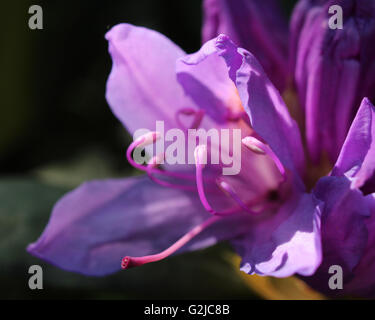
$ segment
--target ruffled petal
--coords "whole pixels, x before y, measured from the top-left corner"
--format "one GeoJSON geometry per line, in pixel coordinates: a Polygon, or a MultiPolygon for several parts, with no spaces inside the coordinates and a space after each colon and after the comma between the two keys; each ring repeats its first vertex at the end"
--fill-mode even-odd
{"type": "Polygon", "coordinates": [[[267,219],[254,224],[246,236],[232,243],[242,257],[241,270],[249,274],[255,274],[279,277],[287,277],[294,274],[307,275],[313,274],[321,263],[321,249],[320,226],[321,203],[309,194],[304,194],[300,196],[294,197],[284,204],[279,211],[267,219]]]}
{"type": "Polygon", "coordinates": [[[244,0],[204,0],[204,19],[202,33],[203,43],[216,37],[221,33],[226,34],[239,46],[248,50],[254,54],[263,66],[267,74],[279,90],[283,90],[285,86],[285,82],[287,78],[288,25],[277,0],[267,0],[263,1],[253,0],[248,1],[244,0]]]}
{"type": "MultiPolygon", "coordinates": [[[[158,253],[167,248],[187,232],[210,217],[204,210],[198,198],[194,193],[184,192],[174,189],[160,187],[152,182],[146,177],[139,177],[120,180],[108,180],[87,182],[65,196],[55,205],[49,222],[40,238],[27,248],[30,253],[59,267],[67,270],[85,274],[98,276],[108,274],[120,270],[121,260],[124,256],[143,256],[158,253]]],[[[210,227],[190,242],[179,251],[197,249],[212,245],[221,240],[230,238],[246,230],[246,223],[242,222],[243,215],[223,219],[210,227]]]]}
{"type": "Polygon", "coordinates": [[[366,226],[366,222],[371,214],[371,207],[367,198],[363,196],[360,190],[350,188],[350,180],[343,176],[339,177],[330,176],[320,179],[314,190],[315,196],[324,203],[324,209],[322,213],[322,233],[323,255],[323,262],[313,277],[306,279],[313,287],[330,295],[341,294],[344,292],[334,292],[329,288],[328,283],[329,279],[332,275],[328,272],[331,265],[339,265],[343,270],[343,283],[344,289],[354,276],[354,271],[364,254],[368,238],[368,231],[366,226]]]}
{"type": "Polygon", "coordinates": [[[359,263],[354,270],[354,276],[352,280],[344,287],[345,292],[362,297],[375,297],[375,253],[374,249],[375,245],[375,193],[367,196],[371,210],[371,217],[366,222],[367,229],[368,233],[368,239],[364,254],[361,259],[359,263]]]}
{"type": "Polygon", "coordinates": [[[113,112],[128,130],[132,133],[138,129],[144,128],[155,131],[155,121],[160,120],[164,121],[165,129],[176,128],[175,116],[178,109],[195,105],[186,98],[181,87],[176,81],[175,66],[176,60],[185,54],[181,49],[160,33],[148,29],[127,24],[119,24],[114,27],[106,34],[106,38],[109,42],[109,49],[113,62],[112,70],[107,83],[106,98],[113,112]]]}
{"type": "MultiPolygon", "coordinates": [[[[185,56],[177,61],[177,67],[178,77],[183,73],[187,73],[197,78],[198,73],[195,73],[196,66],[203,65],[210,66],[211,62],[215,61],[215,65],[218,71],[222,70],[218,58],[222,57],[227,67],[227,71],[225,75],[220,75],[222,80],[225,76],[233,81],[237,89],[240,100],[242,106],[249,116],[251,125],[257,134],[268,144],[284,165],[298,176],[298,173],[302,173],[304,168],[304,157],[302,144],[299,130],[297,125],[290,115],[279,93],[269,80],[255,57],[245,50],[237,47],[226,35],[221,35],[215,39],[208,41],[197,53],[185,56]]],[[[182,85],[187,89],[187,81],[182,85]]],[[[199,76],[203,76],[202,72],[199,76]]],[[[194,93],[197,95],[198,91],[194,93]]]]}
{"type": "MultiPolygon", "coordinates": [[[[375,108],[366,97],[362,102],[357,114],[352,124],[338,159],[332,171],[332,175],[337,176],[344,175],[353,180],[352,183],[352,187],[359,188],[367,184],[367,189],[375,183],[375,108]]],[[[370,193],[375,192],[375,189],[372,190],[366,190],[370,193]]]]}
{"type": "Polygon", "coordinates": [[[217,126],[229,127],[228,116],[231,112],[233,114],[244,111],[236,88],[233,82],[228,75],[228,70],[222,58],[215,54],[217,50],[215,44],[215,40],[211,40],[204,44],[199,51],[193,54],[187,55],[177,60],[176,67],[177,79],[183,88],[186,94],[203,110],[207,116],[214,121],[217,126]]]}

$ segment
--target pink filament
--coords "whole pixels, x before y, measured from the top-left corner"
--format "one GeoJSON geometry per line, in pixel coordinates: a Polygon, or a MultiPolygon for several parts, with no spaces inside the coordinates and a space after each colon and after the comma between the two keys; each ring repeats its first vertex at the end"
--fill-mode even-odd
{"type": "MultiPolygon", "coordinates": [[[[185,180],[195,181],[196,179],[194,175],[175,172],[170,172],[161,170],[157,168],[158,164],[156,160],[152,161],[158,157],[154,157],[148,165],[146,166],[139,164],[132,158],[132,151],[141,145],[145,145],[146,138],[147,137],[143,136],[131,143],[126,152],[127,159],[132,166],[142,171],[146,172],[150,179],[161,186],[175,188],[186,191],[190,191],[197,192],[196,185],[192,186],[176,184],[161,180],[154,175],[157,174],[168,177],[185,180]]],[[[157,133],[153,133],[153,139],[156,140],[157,133]]],[[[209,189],[208,192],[212,192],[214,190],[209,189]]]]}
{"type": "Polygon", "coordinates": [[[279,158],[276,155],[271,149],[272,148],[267,147],[265,151],[268,156],[270,156],[270,157],[274,162],[279,171],[284,178],[284,179],[286,178],[286,174],[285,169],[279,158]]]}
{"type": "MultiPolygon", "coordinates": [[[[206,197],[203,179],[203,172],[204,166],[203,164],[199,162],[199,157],[197,157],[196,160],[196,180],[198,193],[200,200],[206,211],[216,216],[225,216],[234,214],[242,211],[241,208],[234,208],[219,212],[213,209],[209,203],[206,197]]],[[[196,147],[199,148],[200,146],[196,147]]]]}
{"type": "Polygon", "coordinates": [[[244,145],[254,152],[255,152],[252,147],[253,146],[262,150],[264,154],[268,155],[273,161],[279,171],[285,180],[286,178],[286,172],[284,167],[280,160],[270,147],[256,138],[254,137],[248,136],[250,137],[246,137],[242,140],[244,145]]]}
{"type": "Polygon", "coordinates": [[[223,181],[219,181],[219,184],[222,189],[224,189],[224,190],[242,209],[248,213],[253,214],[258,214],[258,213],[249,208],[240,198],[235,192],[231,186],[227,183],[223,181]]]}
{"type": "MultiPolygon", "coordinates": [[[[134,167],[138,169],[147,173],[150,169],[147,167],[137,163],[132,157],[132,153],[134,149],[135,149],[144,143],[145,139],[145,137],[140,137],[140,138],[131,143],[126,152],[126,156],[129,163],[134,167]]],[[[155,167],[152,168],[152,173],[157,173],[166,176],[171,177],[188,180],[194,181],[195,177],[192,175],[173,172],[169,172],[158,169],[155,167]]]]}
{"type": "Polygon", "coordinates": [[[187,233],[177,241],[171,246],[163,251],[157,254],[140,257],[133,257],[127,256],[122,259],[121,265],[122,269],[128,269],[132,267],[140,266],[144,264],[161,260],[166,258],[174,253],[183,246],[208,227],[220,219],[220,217],[211,217],[205,221],[201,224],[195,227],[187,233]]]}
{"type": "Polygon", "coordinates": [[[156,166],[159,164],[155,163],[152,162],[148,164],[147,169],[147,174],[151,180],[160,185],[164,187],[176,188],[181,190],[190,191],[196,191],[196,187],[195,186],[181,185],[170,183],[166,181],[161,180],[154,176],[154,173],[160,173],[161,171],[156,169],[156,166]]]}

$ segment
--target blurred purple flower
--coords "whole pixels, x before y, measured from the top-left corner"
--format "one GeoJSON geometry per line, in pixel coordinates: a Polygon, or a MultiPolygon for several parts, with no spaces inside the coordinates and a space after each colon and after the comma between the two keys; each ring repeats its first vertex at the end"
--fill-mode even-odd
{"type": "Polygon", "coordinates": [[[371,0],[301,0],[295,8],[291,22],[291,71],[294,75],[300,102],[305,114],[306,136],[307,144],[311,158],[317,163],[320,159],[323,153],[327,153],[330,159],[334,163],[340,151],[341,147],[354,116],[363,97],[375,98],[375,2],[371,0]],[[328,8],[332,5],[340,5],[343,10],[343,29],[330,29],[327,22],[330,16],[328,8]]]}
{"type": "Polygon", "coordinates": [[[276,0],[248,1],[250,0],[204,0],[204,19],[202,31],[202,38],[204,43],[222,33],[228,35],[234,43],[241,47],[246,49],[257,57],[270,79],[277,89],[281,91],[285,89],[288,67],[286,62],[288,59],[288,23],[280,7],[280,1],[276,0]]]}
{"type": "Polygon", "coordinates": [[[195,127],[210,128],[240,128],[243,137],[241,171],[237,176],[217,176],[221,165],[202,165],[200,157],[207,150],[200,146],[196,149],[196,165],[159,168],[152,160],[148,166],[137,165],[131,157],[133,148],[143,144],[155,142],[155,134],[144,136],[132,143],[127,152],[128,161],[148,175],[142,177],[90,182],[84,184],[64,197],[56,204],[49,223],[39,240],[27,248],[29,252],[62,268],[90,275],[104,275],[118,270],[123,256],[122,267],[127,268],[162,259],[177,252],[202,248],[228,239],[242,258],[241,269],[247,273],[282,277],[298,274],[323,293],[327,291],[329,266],[335,264],[343,266],[345,275],[345,294],[374,295],[374,257],[370,249],[375,243],[374,227],[375,203],[375,129],[374,107],[364,98],[345,141],[345,136],[359,103],[370,88],[374,89],[372,77],[363,68],[373,68],[373,44],[368,41],[373,32],[373,19],[352,1],[342,1],[346,19],[344,30],[329,30],[321,25],[327,20],[328,1],[300,1],[295,10],[291,24],[290,54],[289,66],[293,71],[306,116],[307,144],[315,161],[322,150],[328,152],[333,161],[339,156],[330,174],[326,176],[321,170],[314,177],[317,182],[311,193],[307,193],[304,181],[311,168],[305,157],[299,130],[280,95],[255,57],[259,58],[280,90],[286,85],[288,64],[283,47],[286,42],[271,39],[281,39],[282,29],[259,17],[259,12],[265,13],[264,3],[276,5],[276,1],[237,1],[235,6],[231,1],[205,1],[204,39],[208,40],[196,54],[187,55],[167,38],[157,32],[127,24],[116,25],[107,34],[113,66],[107,85],[107,100],[113,112],[131,133],[140,128],[154,129],[156,120],[164,120],[166,129],[195,127]],[[224,30],[245,49],[236,46],[226,35],[216,35],[224,30]],[[345,76],[351,70],[355,77],[345,76]],[[344,109],[334,114],[344,104],[344,109]]]}

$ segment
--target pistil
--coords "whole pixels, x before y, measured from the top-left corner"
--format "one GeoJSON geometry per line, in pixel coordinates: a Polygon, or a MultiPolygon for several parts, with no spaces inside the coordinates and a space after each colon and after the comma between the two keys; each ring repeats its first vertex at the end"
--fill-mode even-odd
{"type": "Polygon", "coordinates": [[[216,216],[213,216],[206,220],[201,224],[195,227],[187,233],[172,245],[168,248],[161,252],[157,254],[140,257],[133,257],[127,256],[122,259],[121,265],[122,269],[128,269],[132,267],[136,267],[152,262],[159,261],[166,258],[174,253],[190,241],[196,236],[206,229],[221,218],[216,216]]]}

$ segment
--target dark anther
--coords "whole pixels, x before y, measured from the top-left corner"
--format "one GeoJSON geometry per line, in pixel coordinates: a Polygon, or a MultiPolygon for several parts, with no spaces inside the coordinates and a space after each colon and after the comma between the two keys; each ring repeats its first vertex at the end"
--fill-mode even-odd
{"type": "Polygon", "coordinates": [[[279,200],[279,194],[277,190],[272,190],[268,192],[268,200],[271,201],[275,201],[279,200]]]}

